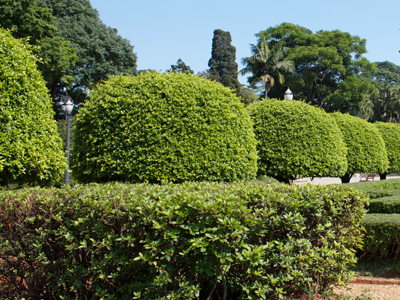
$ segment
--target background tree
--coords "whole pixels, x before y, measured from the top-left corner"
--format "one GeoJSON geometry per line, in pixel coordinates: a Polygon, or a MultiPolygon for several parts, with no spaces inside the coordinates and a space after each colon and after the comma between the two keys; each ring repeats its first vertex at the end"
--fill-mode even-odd
{"type": "Polygon", "coordinates": [[[0,27],[0,43],[1,47],[0,56],[0,165],[0,185],[6,185],[11,183],[24,184],[36,184],[45,185],[58,183],[66,167],[62,143],[57,133],[56,123],[53,118],[54,113],[51,106],[51,100],[42,77],[36,66],[36,58],[28,51],[28,47],[23,41],[13,38],[10,33],[0,27]]]}
{"type": "Polygon", "coordinates": [[[58,96],[66,89],[73,98],[75,103],[78,104],[84,101],[92,87],[99,81],[108,79],[110,75],[121,74],[136,74],[136,55],[133,51],[133,46],[130,45],[129,41],[123,38],[118,34],[117,30],[106,26],[99,18],[98,12],[93,8],[88,0],[38,0],[39,5],[50,8],[55,18],[55,24],[59,31],[60,36],[71,42],[71,45],[76,48],[76,52],[79,59],[75,66],[70,68],[66,72],[67,76],[55,78],[52,84],[51,89],[53,98],[57,101],[58,96]]]}
{"type": "Polygon", "coordinates": [[[365,78],[373,83],[375,87],[374,91],[365,97],[361,105],[359,116],[372,122],[378,121],[387,122],[393,122],[400,123],[400,67],[390,62],[386,61],[384,62],[376,62],[377,72],[373,74],[366,74],[365,78]]]}
{"type": "Polygon", "coordinates": [[[344,175],[347,169],[346,148],[341,136],[340,131],[332,117],[323,110],[299,101],[279,101],[274,98],[267,101],[262,101],[248,106],[254,125],[254,129],[257,141],[258,163],[258,175],[267,175],[286,183],[299,177],[317,177],[330,176],[335,177],[344,175]]]}
{"type": "Polygon", "coordinates": [[[284,53],[282,48],[278,44],[273,51],[269,51],[268,44],[262,36],[259,40],[257,45],[251,45],[252,57],[243,58],[243,64],[246,66],[239,72],[243,75],[248,73],[252,73],[252,76],[248,78],[248,82],[253,86],[257,83],[261,81],[264,83],[264,99],[267,99],[268,92],[275,84],[275,77],[282,85],[284,82],[284,76],[280,71],[293,72],[295,67],[293,61],[284,60],[284,53]]]}
{"type": "Polygon", "coordinates": [[[194,71],[181,60],[181,58],[180,57],[177,61],[176,65],[171,65],[171,69],[168,70],[168,72],[183,73],[187,73],[194,74],[194,71]]]}
{"type": "Polygon", "coordinates": [[[21,0],[17,1],[11,0],[3,0],[0,9],[0,26],[11,31],[11,34],[16,38],[26,38],[31,45],[38,46],[31,49],[40,59],[36,62],[46,82],[47,87],[51,89],[53,81],[57,78],[63,78],[67,69],[74,65],[77,58],[74,48],[70,47],[70,42],[59,36],[57,27],[53,25],[54,18],[50,9],[37,6],[36,0],[21,0]]]}
{"type": "Polygon", "coordinates": [[[377,173],[379,174],[387,172],[389,166],[387,153],[384,141],[377,127],[363,119],[347,114],[342,114],[339,112],[332,114],[342,133],[343,139],[348,149],[347,159],[348,161],[348,168],[345,175],[341,177],[342,183],[348,183],[353,175],[357,173],[377,173]]]}
{"type": "MultiPolygon", "coordinates": [[[[285,74],[286,82],[285,89],[289,85],[294,93],[294,99],[303,100],[310,104],[321,107],[329,112],[338,111],[356,114],[365,95],[373,91],[373,85],[360,75],[375,71],[375,66],[362,56],[366,53],[366,40],[337,30],[331,31],[319,31],[315,33],[306,28],[288,23],[284,23],[275,27],[271,27],[257,34],[260,38],[264,38],[269,44],[271,49],[277,46],[282,47],[285,59],[294,61],[296,67],[294,73],[289,76],[285,74]]],[[[278,86],[270,96],[277,98],[276,91],[281,98],[284,87],[278,86]]]]}
{"type": "Polygon", "coordinates": [[[236,62],[236,48],[231,45],[232,40],[230,32],[225,31],[218,29],[216,29],[213,36],[211,57],[208,63],[209,68],[210,79],[221,83],[225,86],[230,88],[236,91],[240,90],[241,85],[238,79],[238,66],[236,62]]]}

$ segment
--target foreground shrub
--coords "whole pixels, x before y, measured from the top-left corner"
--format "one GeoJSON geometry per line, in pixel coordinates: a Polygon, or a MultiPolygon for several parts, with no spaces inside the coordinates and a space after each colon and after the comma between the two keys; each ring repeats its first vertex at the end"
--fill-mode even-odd
{"type": "Polygon", "coordinates": [[[389,163],[389,167],[387,171],[379,174],[381,179],[386,179],[386,175],[392,173],[400,173],[400,124],[392,123],[377,122],[373,124],[378,128],[384,141],[387,152],[389,163]]]}
{"type": "Polygon", "coordinates": [[[46,185],[56,183],[61,177],[66,167],[61,139],[58,137],[56,125],[53,116],[52,103],[43,79],[35,64],[35,59],[24,42],[13,38],[10,33],[0,28],[0,185],[17,184],[35,184],[46,185]]]}
{"type": "Polygon", "coordinates": [[[259,157],[258,162],[258,174],[264,174],[285,182],[301,177],[307,177],[340,176],[344,175],[347,168],[346,151],[339,128],[329,114],[320,109],[298,101],[282,101],[271,99],[271,100],[254,103],[248,107],[253,120],[256,137],[258,141],[257,148],[259,157]]]}
{"type": "Polygon", "coordinates": [[[343,138],[348,149],[347,159],[348,161],[348,168],[345,175],[341,177],[342,183],[348,183],[353,175],[357,173],[378,173],[378,174],[387,172],[389,165],[385,144],[379,130],[372,124],[362,119],[347,114],[336,113],[332,114],[335,118],[338,125],[342,132],[343,138]]]}
{"type": "Polygon", "coordinates": [[[250,180],[256,177],[256,142],[248,113],[237,97],[228,89],[219,84],[197,76],[177,73],[161,74],[155,72],[134,77],[124,76],[115,76],[99,86],[76,117],[73,156],[75,161],[73,168],[75,176],[84,183],[94,181],[101,182],[115,180],[134,182],[148,182],[221,181],[250,180]]]}
{"type": "Polygon", "coordinates": [[[3,286],[0,295],[5,298],[21,297],[43,299],[99,299],[221,299],[224,295],[231,299],[280,299],[287,293],[315,292],[326,289],[332,284],[340,284],[349,279],[348,267],[355,263],[354,253],[361,243],[361,220],[364,213],[363,205],[366,200],[362,193],[343,186],[294,186],[278,185],[270,187],[258,183],[237,184],[195,183],[191,184],[156,186],[115,184],[79,186],[65,189],[32,189],[0,193],[0,253],[3,286]]]}

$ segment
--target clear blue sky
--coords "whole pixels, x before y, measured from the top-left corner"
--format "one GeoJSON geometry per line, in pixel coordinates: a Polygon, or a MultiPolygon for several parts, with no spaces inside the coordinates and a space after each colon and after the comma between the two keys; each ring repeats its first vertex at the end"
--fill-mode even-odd
{"type": "MultiPolygon", "coordinates": [[[[138,57],[138,69],[155,69],[159,71],[165,71],[180,58],[197,73],[208,68],[208,61],[211,56],[211,47],[214,29],[220,29],[231,32],[232,45],[236,47],[236,60],[239,65],[239,71],[243,66],[240,59],[251,55],[249,44],[256,43],[254,34],[269,27],[288,22],[305,27],[313,31],[338,29],[366,39],[368,53],[364,56],[372,62],[387,60],[400,66],[400,0],[363,1],[359,0],[338,0],[334,1],[320,0],[255,0],[251,1],[227,0],[116,0],[90,0],[93,7],[99,11],[100,18],[106,25],[118,29],[119,34],[130,41],[138,57]]],[[[240,78],[241,83],[246,83],[246,78],[240,78]]]]}

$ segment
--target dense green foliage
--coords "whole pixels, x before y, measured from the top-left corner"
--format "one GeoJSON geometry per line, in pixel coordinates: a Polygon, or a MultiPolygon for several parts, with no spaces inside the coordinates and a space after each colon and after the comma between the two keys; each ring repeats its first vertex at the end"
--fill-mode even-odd
{"type": "Polygon", "coordinates": [[[373,122],[377,121],[390,122],[395,122],[400,123],[400,67],[390,62],[386,61],[384,62],[376,62],[377,72],[373,74],[367,74],[364,76],[375,85],[375,90],[368,95],[361,104],[359,115],[363,118],[373,122]]]}
{"type": "Polygon", "coordinates": [[[248,107],[254,123],[254,129],[258,142],[257,146],[258,154],[258,174],[264,174],[276,178],[281,181],[287,182],[298,177],[305,177],[342,176],[347,170],[346,147],[342,140],[340,131],[332,117],[321,109],[306,104],[298,101],[282,101],[271,99],[270,100],[251,104],[248,107]]]}
{"type": "Polygon", "coordinates": [[[385,143],[385,145],[389,162],[389,169],[384,173],[400,173],[400,124],[390,123],[376,122],[375,125],[378,129],[385,143]]]}
{"type": "Polygon", "coordinates": [[[375,66],[362,56],[366,53],[366,40],[337,30],[329,31],[320,30],[315,33],[306,28],[288,23],[269,28],[257,34],[260,38],[264,38],[269,44],[271,49],[277,46],[283,48],[285,53],[285,59],[294,61],[296,68],[293,74],[284,74],[286,82],[284,87],[278,84],[271,92],[270,97],[281,98],[288,85],[294,93],[294,99],[303,100],[310,104],[324,108],[327,112],[339,111],[353,114],[357,112],[364,96],[373,90],[373,84],[360,75],[374,71],[375,66]]]}
{"type": "Polygon", "coordinates": [[[400,214],[366,214],[363,220],[363,227],[365,228],[366,234],[364,238],[364,256],[377,258],[386,257],[393,257],[397,259],[400,247],[400,214]]]}
{"type": "Polygon", "coordinates": [[[229,181],[253,179],[256,175],[256,143],[250,118],[244,106],[230,89],[224,87],[220,84],[195,75],[176,73],[147,73],[136,77],[126,76],[115,76],[99,86],[77,116],[75,123],[75,142],[72,154],[75,162],[73,169],[77,177],[84,182],[118,180],[137,182],[229,181]]]}
{"type": "Polygon", "coordinates": [[[57,181],[66,167],[61,141],[57,133],[56,123],[53,119],[53,112],[51,106],[51,101],[43,79],[35,64],[36,60],[30,52],[27,44],[12,37],[10,33],[0,28],[0,185],[6,185],[10,183],[25,184],[50,184],[57,181]]]}
{"type": "Polygon", "coordinates": [[[47,84],[46,85],[51,89],[54,80],[61,78],[65,75],[66,70],[75,63],[77,57],[74,49],[70,47],[70,42],[59,36],[57,29],[52,23],[54,18],[50,9],[38,6],[36,0],[2,0],[0,7],[0,26],[6,29],[10,29],[12,35],[16,38],[27,38],[30,45],[38,46],[31,49],[41,59],[36,62],[47,84]]]}
{"type": "Polygon", "coordinates": [[[50,8],[55,18],[55,23],[58,29],[60,36],[71,42],[71,46],[75,48],[78,60],[74,67],[67,69],[67,75],[62,78],[55,78],[51,87],[53,98],[57,98],[61,93],[63,88],[66,88],[76,104],[83,102],[91,88],[98,82],[102,80],[106,80],[110,75],[129,74],[136,74],[136,55],[133,51],[133,46],[130,45],[129,41],[123,38],[118,34],[116,29],[108,27],[100,20],[98,12],[93,8],[88,0],[37,0],[38,4],[44,7],[50,8]]]}
{"type": "Polygon", "coordinates": [[[335,284],[341,284],[349,279],[348,267],[355,263],[355,253],[361,242],[361,220],[364,213],[363,206],[366,200],[362,193],[342,186],[295,186],[279,185],[270,187],[263,184],[243,184],[192,183],[179,185],[126,185],[116,184],[79,186],[62,189],[29,189],[0,193],[0,258],[2,262],[2,298],[21,297],[43,299],[100,299],[220,299],[225,295],[229,299],[282,299],[284,294],[321,291],[335,284]],[[26,279],[26,285],[14,280],[14,276],[26,279]]]}
{"type": "Polygon", "coordinates": [[[400,245],[400,187],[400,179],[391,179],[387,180],[383,180],[366,182],[352,183],[348,186],[364,191],[371,199],[368,209],[368,213],[363,220],[363,225],[365,228],[365,233],[363,251],[361,257],[378,259],[376,258],[396,259],[399,253],[400,245]]]}
{"type": "Polygon", "coordinates": [[[333,115],[338,125],[342,132],[343,139],[348,149],[347,159],[348,161],[348,168],[345,175],[341,177],[342,182],[349,182],[353,174],[358,173],[386,173],[388,169],[389,165],[387,153],[384,141],[379,131],[375,125],[370,123],[365,120],[347,114],[335,113],[333,115]]]}
{"type": "Polygon", "coordinates": [[[224,31],[219,29],[215,29],[213,35],[212,48],[211,57],[208,63],[209,68],[210,79],[214,80],[221,83],[225,86],[230,88],[238,92],[241,86],[238,79],[238,66],[236,62],[236,48],[231,45],[232,40],[230,32],[224,31]]]}
{"type": "Polygon", "coordinates": [[[268,93],[275,84],[275,77],[281,85],[284,83],[284,75],[280,72],[293,72],[295,68],[294,62],[289,60],[284,60],[284,52],[282,46],[278,45],[271,51],[268,44],[262,36],[258,41],[258,45],[251,45],[252,56],[250,57],[243,58],[243,64],[246,66],[239,72],[243,75],[248,73],[252,73],[252,76],[248,77],[248,81],[252,87],[261,81],[264,86],[264,99],[267,99],[268,93]]]}

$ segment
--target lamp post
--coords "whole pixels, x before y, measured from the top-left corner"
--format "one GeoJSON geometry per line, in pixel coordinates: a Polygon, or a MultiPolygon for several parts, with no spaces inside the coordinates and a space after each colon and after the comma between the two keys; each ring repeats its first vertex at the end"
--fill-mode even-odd
{"type": "Polygon", "coordinates": [[[289,88],[288,86],[288,88],[284,94],[284,99],[288,101],[292,101],[293,99],[293,94],[289,88]]]}
{"type": "Polygon", "coordinates": [[[72,98],[68,95],[64,95],[66,96],[61,96],[60,105],[64,106],[66,115],[67,128],[66,141],[66,147],[65,156],[67,159],[67,169],[65,170],[64,177],[64,183],[65,185],[69,185],[69,178],[70,158],[70,121],[71,113],[73,109],[74,104],[73,106],[72,98]]]}

